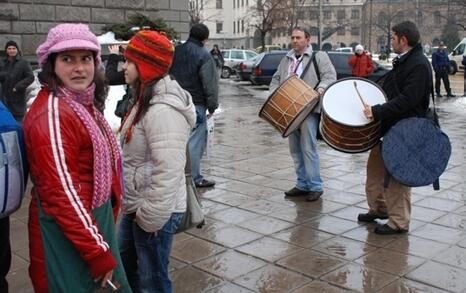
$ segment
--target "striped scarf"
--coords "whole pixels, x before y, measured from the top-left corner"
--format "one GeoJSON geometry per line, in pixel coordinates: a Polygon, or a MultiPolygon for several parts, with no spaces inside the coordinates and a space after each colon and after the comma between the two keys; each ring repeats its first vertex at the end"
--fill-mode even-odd
{"type": "Polygon", "coordinates": [[[57,96],[66,102],[76,114],[84,125],[91,139],[93,148],[93,162],[94,166],[93,171],[94,184],[93,188],[92,209],[97,208],[109,200],[111,192],[112,176],[112,168],[116,169],[117,174],[121,174],[122,169],[121,164],[121,153],[114,135],[106,120],[101,112],[97,111],[93,105],[95,84],[91,84],[84,92],[77,92],[71,89],[64,87],[60,87],[57,92],[57,96]]]}

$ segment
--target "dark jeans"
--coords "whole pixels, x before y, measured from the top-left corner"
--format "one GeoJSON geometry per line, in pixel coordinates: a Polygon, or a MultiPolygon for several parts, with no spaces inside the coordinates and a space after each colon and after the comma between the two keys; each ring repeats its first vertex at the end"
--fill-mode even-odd
{"type": "Polygon", "coordinates": [[[4,218],[0,219],[0,293],[8,292],[8,284],[6,280],[6,277],[10,268],[11,262],[11,256],[10,237],[10,233],[9,216],[4,218]]]}
{"type": "Polygon", "coordinates": [[[146,232],[138,226],[134,220],[134,214],[128,214],[124,215],[120,223],[119,238],[119,247],[120,253],[127,277],[133,292],[138,293],[149,293],[153,292],[162,293],[172,293],[172,287],[168,272],[169,258],[174,234],[183,216],[183,213],[172,213],[170,218],[156,235],[146,232]]]}
{"type": "Polygon", "coordinates": [[[449,81],[448,72],[446,68],[442,70],[435,71],[435,88],[436,94],[440,94],[440,83],[442,79],[447,94],[451,94],[450,82],[449,81]]]}

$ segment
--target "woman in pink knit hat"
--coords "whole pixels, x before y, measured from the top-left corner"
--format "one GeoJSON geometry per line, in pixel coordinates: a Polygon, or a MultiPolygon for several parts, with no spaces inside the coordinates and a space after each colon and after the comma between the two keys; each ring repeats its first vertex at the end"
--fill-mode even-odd
{"type": "Polygon", "coordinates": [[[108,287],[121,292],[131,292],[122,265],[115,237],[115,225],[122,197],[121,170],[121,155],[116,139],[102,113],[107,91],[104,81],[98,70],[100,63],[100,46],[95,35],[84,24],[60,24],[49,31],[46,41],[37,48],[37,54],[42,71],[39,75],[42,88],[26,116],[24,123],[24,131],[31,178],[34,184],[29,212],[30,277],[36,292],[93,292],[100,287],[108,287]]]}

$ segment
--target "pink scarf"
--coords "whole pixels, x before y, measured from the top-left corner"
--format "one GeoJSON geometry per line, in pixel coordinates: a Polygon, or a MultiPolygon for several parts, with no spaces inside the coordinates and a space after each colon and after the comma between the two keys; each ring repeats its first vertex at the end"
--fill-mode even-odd
{"type": "Polygon", "coordinates": [[[121,174],[121,153],[114,135],[103,114],[96,110],[93,105],[95,84],[91,84],[84,92],[77,92],[65,87],[58,88],[57,96],[63,99],[74,111],[84,125],[91,139],[93,147],[93,160],[94,166],[93,171],[94,183],[92,203],[92,209],[97,208],[109,200],[111,192],[112,176],[112,167],[116,169],[117,174],[121,174]]]}

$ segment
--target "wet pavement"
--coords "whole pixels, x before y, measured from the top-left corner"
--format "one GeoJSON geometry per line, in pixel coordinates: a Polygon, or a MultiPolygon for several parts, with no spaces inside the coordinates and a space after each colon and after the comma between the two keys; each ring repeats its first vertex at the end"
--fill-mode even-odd
{"type": "MultiPolygon", "coordinates": [[[[447,169],[440,179],[441,189],[437,192],[430,186],[412,189],[412,218],[409,234],[382,236],[372,233],[375,225],[356,222],[357,214],[367,210],[364,192],[365,168],[367,153],[351,155],[335,151],[320,140],[318,145],[325,188],[321,201],[309,203],[302,198],[285,199],[282,192],[294,186],[295,175],[287,143],[269,124],[260,119],[257,115],[267,96],[266,88],[252,86],[245,82],[221,80],[221,112],[215,118],[214,142],[210,154],[203,162],[205,176],[217,182],[215,188],[199,190],[207,217],[207,225],[202,229],[195,229],[176,235],[171,256],[171,274],[175,292],[232,292],[385,292],[466,292],[466,161],[465,154],[466,98],[443,98],[436,101],[442,127],[449,136],[452,144],[452,155],[447,169]]],[[[28,276],[27,205],[31,197],[27,197],[21,209],[11,217],[13,262],[9,277],[11,292],[32,292],[28,276]]],[[[463,78],[458,74],[451,79],[456,93],[463,93],[463,78]]]]}

